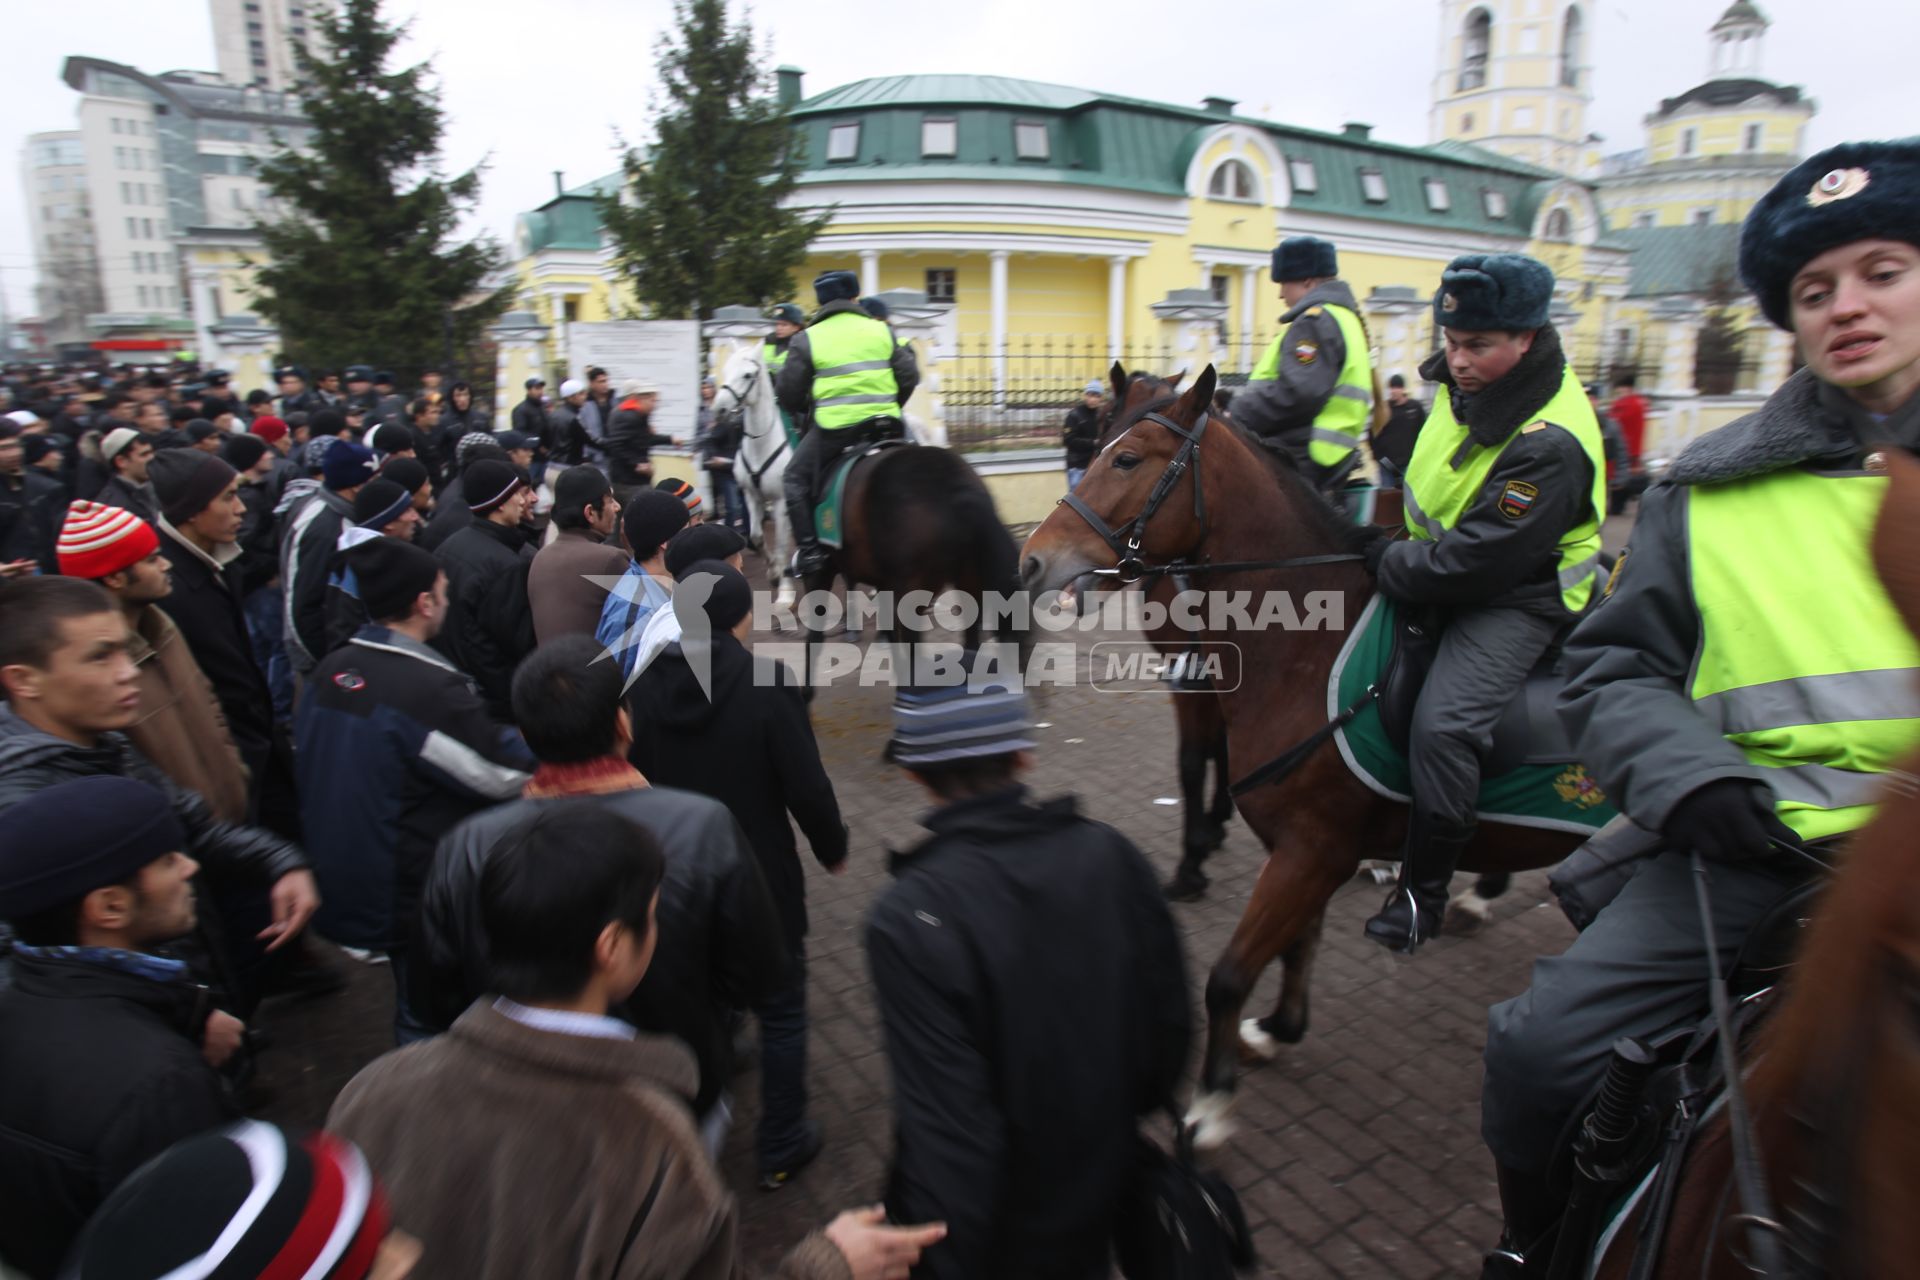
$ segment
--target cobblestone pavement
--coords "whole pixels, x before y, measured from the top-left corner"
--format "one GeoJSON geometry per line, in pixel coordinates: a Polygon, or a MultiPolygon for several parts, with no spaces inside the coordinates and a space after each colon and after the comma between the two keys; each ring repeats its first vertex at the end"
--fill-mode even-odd
{"type": "MultiPolygon", "coordinates": [[[[1257,1238],[1262,1276],[1429,1277],[1477,1275],[1479,1254],[1498,1236],[1498,1202],[1489,1162],[1477,1136],[1485,1008],[1525,988],[1532,957],[1561,951],[1573,935],[1546,892],[1543,872],[1517,876],[1480,937],[1439,939],[1411,962],[1391,956],[1362,938],[1361,925],[1382,894],[1370,882],[1349,884],[1331,903],[1316,972],[1312,1028],[1271,1065],[1242,1073],[1236,1115],[1242,1130],[1225,1150],[1207,1157],[1238,1189],[1257,1238]]],[[[887,690],[824,690],[814,709],[817,734],[853,835],[853,869],[833,879],[808,859],[812,1106],[828,1135],[824,1157],[786,1190],[768,1195],[753,1187],[752,1128],[757,1111],[757,1077],[749,1071],[735,1080],[737,1119],[722,1163],[743,1204],[743,1237],[749,1261],[762,1267],[839,1209],[878,1199],[891,1142],[887,1071],[860,938],[864,914],[886,883],[885,851],[915,842],[924,800],[901,774],[880,762],[891,702],[887,690]]],[[[1038,794],[1076,793],[1086,812],[1132,836],[1164,876],[1178,859],[1173,723],[1163,694],[1119,695],[1072,687],[1048,692],[1037,708],[1039,749],[1030,783],[1038,794]]],[[[354,971],[349,992],[329,999],[263,1011],[278,1045],[263,1064],[255,1113],[292,1124],[315,1125],[346,1078],[390,1044],[391,988],[386,969],[343,962],[354,971]]],[[[1207,865],[1214,882],[1206,900],[1172,908],[1185,940],[1196,1018],[1202,1022],[1200,987],[1245,904],[1263,854],[1237,818],[1225,847],[1207,865]]],[[[1278,976],[1270,970],[1248,1003],[1249,1011],[1272,1007],[1278,976]]]]}

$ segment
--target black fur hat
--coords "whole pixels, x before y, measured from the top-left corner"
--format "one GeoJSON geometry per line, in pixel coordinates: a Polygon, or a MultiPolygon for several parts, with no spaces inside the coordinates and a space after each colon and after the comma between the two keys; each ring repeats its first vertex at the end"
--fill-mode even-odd
{"type": "Polygon", "coordinates": [[[1750,210],[1741,233],[1739,273],[1769,319],[1782,329],[1791,329],[1789,292],[1793,278],[1810,260],[1836,247],[1866,239],[1890,239],[1920,245],[1920,137],[1896,141],[1844,143],[1822,152],[1794,167],[1750,210]]]}
{"type": "Polygon", "coordinates": [[[1337,277],[1338,273],[1337,253],[1333,244],[1323,239],[1304,235],[1284,238],[1273,252],[1271,278],[1276,283],[1313,279],[1337,277]]]}
{"type": "Polygon", "coordinates": [[[1530,331],[1547,326],[1555,279],[1553,272],[1543,263],[1524,254],[1467,254],[1454,259],[1446,268],[1433,302],[1435,322],[1443,328],[1471,331],[1530,331]]]}

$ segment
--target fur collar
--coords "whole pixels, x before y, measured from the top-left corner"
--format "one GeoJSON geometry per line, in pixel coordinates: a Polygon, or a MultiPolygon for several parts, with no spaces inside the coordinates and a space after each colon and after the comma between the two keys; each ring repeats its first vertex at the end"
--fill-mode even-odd
{"type": "Polygon", "coordinates": [[[1442,384],[1451,398],[1455,420],[1464,424],[1473,440],[1481,446],[1492,446],[1510,437],[1515,430],[1536,420],[1541,410],[1560,392],[1565,379],[1566,363],[1558,330],[1550,324],[1539,329],[1529,350],[1509,373],[1469,398],[1455,389],[1444,351],[1437,352],[1419,370],[1425,380],[1442,384]]]}
{"type": "MultiPolygon", "coordinates": [[[[1841,393],[1823,383],[1804,367],[1793,375],[1756,411],[1693,441],[1665,474],[1668,482],[1684,485],[1722,483],[1772,472],[1816,460],[1849,467],[1861,449],[1863,434],[1859,422],[1872,420],[1841,393]]],[[[1920,432],[1920,396],[1874,428],[1912,449],[1920,432]]]]}

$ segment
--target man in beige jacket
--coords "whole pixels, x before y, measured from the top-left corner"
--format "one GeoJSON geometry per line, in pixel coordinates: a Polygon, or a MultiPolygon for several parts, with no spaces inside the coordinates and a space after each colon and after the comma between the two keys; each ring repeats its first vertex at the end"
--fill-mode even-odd
{"type": "MultiPolygon", "coordinates": [[[[723,1280],[740,1275],[737,1204],[703,1148],[687,1104],[697,1086],[694,1058],[678,1040],[639,1032],[607,1012],[634,991],[650,965],[658,936],[654,919],[666,863],[655,837],[630,820],[598,806],[564,805],[543,810],[496,844],[482,875],[480,897],[494,992],[476,1001],[445,1035],[394,1052],[369,1065],[341,1092],[326,1128],[358,1144],[389,1189],[395,1225],[424,1244],[423,1280],[441,1276],[472,1280],[723,1280]]],[[[872,1280],[906,1276],[924,1249],[944,1237],[945,1226],[887,1227],[878,1208],[846,1212],[785,1255],[776,1272],[787,1280],[872,1280]]]]}
{"type": "Polygon", "coordinates": [[[153,528],[126,509],[81,500],[70,506],[55,549],[62,575],[95,580],[118,600],[130,630],[129,655],[140,673],[138,718],[124,730],[137,748],[182,787],[199,793],[220,821],[246,822],[248,777],[213,688],[177,627],[158,604],[171,594],[170,569],[153,528]]]}

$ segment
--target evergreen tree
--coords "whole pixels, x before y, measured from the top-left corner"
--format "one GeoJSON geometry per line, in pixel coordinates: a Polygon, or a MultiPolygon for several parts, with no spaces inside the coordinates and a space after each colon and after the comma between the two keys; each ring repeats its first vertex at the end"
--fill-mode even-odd
{"type": "Polygon", "coordinates": [[[480,167],[446,178],[437,169],[445,118],[425,64],[390,71],[386,63],[406,29],[382,21],[379,0],[341,0],[337,6],[315,5],[308,19],[320,26],[322,54],[294,44],[304,83],[302,110],[313,126],[309,147],[283,151],[260,167],[266,191],[290,209],[287,217],[260,227],[268,260],[257,272],[260,311],[280,328],[284,353],[292,361],[336,369],[351,362],[376,363],[409,384],[422,371],[476,345],[513,297],[511,285],[489,292],[483,283],[507,261],[492,237],[455,241],[458,221],[478,198],[480,167]]]}
{"type": "Polygon", "coordinates": [[[801,141],[768,91],[765,69],[747,23],[730,24],[724,0],[676,0],[677,37],[663,36],[658,45],[658,70],[666,104],[654,121],[655,143],[649,151],[628,147],[622,166],[630,204],[613,195],[599,200],[603,228],[642,306],[659,318],[707,318],[718,305],[768,305],[788,298],[792,274],[832,211],[810,215],[781,208],[802,164],[801,141]]]}

